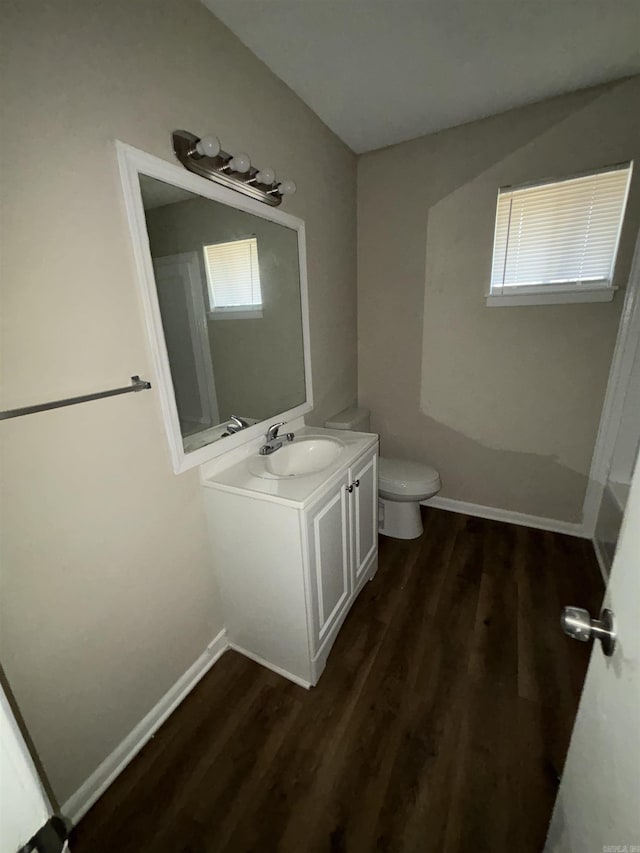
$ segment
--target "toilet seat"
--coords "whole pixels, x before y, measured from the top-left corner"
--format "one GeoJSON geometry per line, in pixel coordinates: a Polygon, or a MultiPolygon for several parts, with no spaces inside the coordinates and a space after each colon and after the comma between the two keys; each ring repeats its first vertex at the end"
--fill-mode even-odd
{"type": "Polygon", "coordinates": [[[378,478],[379,492],[382,497],[388,495],[398,500],[423,500],[439,491],[441,486],[439,474],[434,468],[428,465],[412,461],[379,457],[378,478]]]}

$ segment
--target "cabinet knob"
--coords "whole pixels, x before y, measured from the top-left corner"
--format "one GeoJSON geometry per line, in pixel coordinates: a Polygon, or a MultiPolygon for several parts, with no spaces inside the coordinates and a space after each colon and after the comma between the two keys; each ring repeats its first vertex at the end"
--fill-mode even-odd
{"type": "Polygon", "coordinates": [[[348,486],[347,485],[346,490],[350,493],[354,492],[353,491],[353,484],[352,484],[348,486]]]}
{"type": "Polygon", "coordinates": [[[354,481],[354,485],[357,487],[359,487],[360,483],[359,479],[358,479],[354,481]]]}

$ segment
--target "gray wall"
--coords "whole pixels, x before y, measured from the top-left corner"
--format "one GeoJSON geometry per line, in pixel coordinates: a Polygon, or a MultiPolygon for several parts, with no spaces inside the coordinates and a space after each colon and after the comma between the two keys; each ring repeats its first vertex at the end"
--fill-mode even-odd
{"type": "Polygon", "coordinates": [[[141,308],[114,147],[117,138],[172,162],[171,131],[217,132],[227,150],[247,150],[254,160],[296,180],[299,192],[284,205],[307,223],[313,372],[319,421],[352,401],[356,394],[355,275],[355,157],[306,106],[196,0],[73,0],[35,5],[11,1],[3,6],[5,66],[3,70],[2,249],[3,278],[2,331],[3,409],[127,383],[134,372],[152,380],[155,389],[3,423],[3,498],[0,615],[2,663],[57,795],[63,802],[109,754],[198,657],[223,624],[209,558],[197,469],[176,477],[172,471],[141,308]]]}
{"type": "MultiPolygon", "coordinates": [[[[528,307],[486,308],[484,298],[489,283],[497,188],[505,185],[570,174],[629,159],[640,160],[640,76],[612,85],[576,93],[367,154],[358,159],[358,289],[359,401],[372,409],[372,427],[381,433],[382,453],[430,462],[441,471],[444,497],[572,522],[579,521],[624,293],[619,291],[612,303],[528,307]]],[[[637,162],[616,273],[616,285],[625,287],[640,214],[640,172],[637,162]]]]}
{"type": "Polygon", "coordinates": [[[262,421],[305,402],[304,365],[297,232],[289,228],[206,199],[194,199],[147,210],[146,217],[152,255],[156,257],[187,252],[196,252],[205,289],[207,284],[202,247],[210,243],[228,241],[254,235],[257,239],[263,309],[261,319],[208,319],[208,332],[221,423],[233,414],[262,421]]]}

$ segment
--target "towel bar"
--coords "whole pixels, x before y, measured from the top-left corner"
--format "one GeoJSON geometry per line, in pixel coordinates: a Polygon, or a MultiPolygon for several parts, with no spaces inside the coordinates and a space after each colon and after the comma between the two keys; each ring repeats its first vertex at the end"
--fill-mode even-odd
{"type": "Polygon", "coordinates": [[[131,385],[123,387],[100,392],[73,397],[47,403],[13,409],[0,412],[0,420],[3,420],[52,409],[68,406],[97,399],[150,389],[152,387],[149,381],[141,380],[139,376],[135,375],[131,377],[131,385]]]}

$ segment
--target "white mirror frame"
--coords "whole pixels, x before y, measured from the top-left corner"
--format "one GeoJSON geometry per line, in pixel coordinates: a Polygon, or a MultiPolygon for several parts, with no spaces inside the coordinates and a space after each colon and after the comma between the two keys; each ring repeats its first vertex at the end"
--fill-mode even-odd
{"type": "Polygon", "coordinates": [[[164,423],[175,473],[180,473],[200,465],[239,447],[265,433],[269,424],[278,421],[288,422],[309,412],[313,407],[310,349],[305,227],[303,220],[222,186],[117,140],[116,146],[126,210],[132,241],[137,272],[138,287],[151,357],[155,371],[164,423]],[[298,238],[301,313],[303,336],[306,399],[304,403],[285,412],[276,413],[268,419],[189,453],[185,453],[158,300],[139,179],[139,175],[145,175],[295,230],[298,238]]]}

